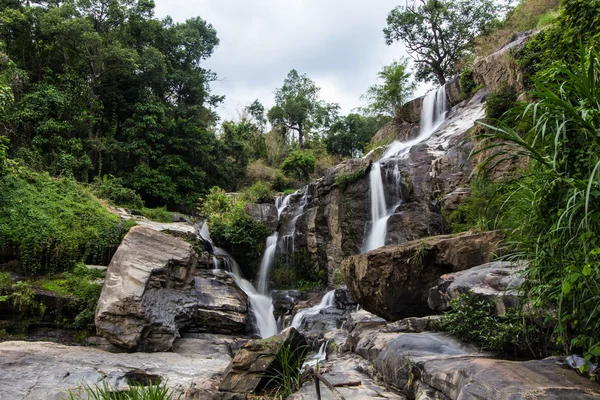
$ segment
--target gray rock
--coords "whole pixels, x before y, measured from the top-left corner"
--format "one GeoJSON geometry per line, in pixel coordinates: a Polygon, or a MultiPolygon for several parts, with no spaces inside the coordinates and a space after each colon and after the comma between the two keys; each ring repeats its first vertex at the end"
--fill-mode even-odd
{"type": "Polygon", "coordinates": [[[448,213],[456,210],[459,206],[463,204],[466,199],[470,197],[471,193],[470,188],[458,188],[451,192],[447,194],[442,198],[441,203],[441,207],[442,211],[448,213]]]}
{"type": "Polygon", "coordinates": [[[264,203],[258,204],[254,203],[250,203],[245,205],[245,210],[247,214],[257,221],[262,223],[266,226],[271,230],[277,229],[278,223],[278,218],[277,209],[273,203],[264,203]]]}
{"type": "Polygon", "coordinates": [[[385,247],[346,259],[341,266],[347,286],[353,298],[366,310],[374,313],[392,322],[407,317],[431,315],[427,301],[429,290],[438,281],[439,277],[449,272],[460,271],[491,261],[501,236],[496,232],[476,233],[467,233],[462,234],[432,237],[398,245],[385,247]]]}
{"type": "Polygon", "coordinates": [[[518,292],[523,280],[522,273],[526,267],[525,263],[493,262],[472,268],[467,270],[441,276],[437,285],[429,290],[428,304],[430,308],[436,311],[444,311],[448,309],[450,301],[464,293],[469,293],[480,299],[485,300],[495,305],[498,315],[503,315],[507,308],[515,308],[519,305],[518,292]]]}
{"type": "Polygon", "coordinates": [[[278,367],[277,355],[285,346],[294,356],[304,360],[307,353],[306,341],[302,335],[293,328],[289,328],[277,336],[262,340],[251,340],[244,344],[226,369],[219,387],[219,392],[215,399],[242,398],[249,393],[260,393],[269,383],[275,374],[278,367]]]}
{"type": "Polygon", "coordinates": [[[228,351],[228,343],[236,338],[213,335],[205,335],[200,339],[181,339],[177,341],[172,353],[147,353],[121,354],[110,353],[96,348],[64,345],[42,342],[0,342],[0,400],[63,400],[67,398],[69,390],[75,390],[83,384],[93,385],[100,384],[103,379],[110,385],[122,389],[126,388],[126,374],[131,371],[142,370],[149,374],[160,376],[167,386],[188,398],[207,400],[211,399],[216,390],[221,375],[231,360],[228,351]]]}
{"type": "Polygon", "coordinates": [[[172,348],[173,342],[179,335],[179,329],[188,326],[197,331],[223,333],[243,332],[246,326],[247,314],[247,297],[228,275],[215,271],[196,271],[197,256],[190,244],[182,240],[145,227],[136,226],[126,235],[114,256],[107,270],[105,282],[97,307],[95,320],[98,333],[114,345],[129,351],[166,351],[172,348]]]}

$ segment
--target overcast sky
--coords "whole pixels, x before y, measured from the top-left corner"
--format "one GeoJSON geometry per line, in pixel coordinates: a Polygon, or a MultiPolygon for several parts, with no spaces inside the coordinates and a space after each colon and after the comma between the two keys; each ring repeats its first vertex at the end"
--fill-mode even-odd
{"type": "Polygon", "coordinates": [[[283,81],[290,69],[296,69],[301,74],[306,73],[321,89],[321,98],[326,101],[339,103],[344,114],[361,105],[360,97],[370,85],[376,82],[376,74],[382,67],[401,57],[405,54],[401,44],[386,46],[382,31],[385,26],[387,13],[402,0],[160,0],[156,0],[156,17],[161,18],[167,15],[180,22],[195,16],[200,16],[216,28],[220,43],[212,57],[204,65],[218,74],[220,80],[212,84],[213,93],[226,95],[225,103],[218,111],[223,119],[237,118],[239,111],[256,99],[260,100],[267,109],[273,105],[273,91],[282,85],[283,81]]]}

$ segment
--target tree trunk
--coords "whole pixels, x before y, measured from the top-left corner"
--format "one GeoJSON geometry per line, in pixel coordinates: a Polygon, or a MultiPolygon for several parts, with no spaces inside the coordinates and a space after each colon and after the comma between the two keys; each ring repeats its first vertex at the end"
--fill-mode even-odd
{"type": "Polygon", "coordinates": [[[304,135],[303,130],[301,125],[299,123],[298,128],[298,134],[299,144],[300,148],[304,148],[304,135]]]}

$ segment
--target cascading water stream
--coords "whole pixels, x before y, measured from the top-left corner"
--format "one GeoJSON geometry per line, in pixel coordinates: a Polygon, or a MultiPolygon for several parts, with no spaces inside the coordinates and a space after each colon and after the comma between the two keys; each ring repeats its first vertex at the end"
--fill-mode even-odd
{"type": "Polygon", "coordinates": [[[268,291],[268,277],[270,269],[273,264],[277,247],[278,235],[277,231],[267,238],[266,243],[265,251],[262,258],[261,263],[258,279],[257,290],[264,295],[267,295],[268,291]]]}
{"type": "Polygon", "coordinates": [[[292,321],[291,326],[297,329],[302,325],[302,323],[306,317],[318,314],[324,309],[335,306],[335,290],[332,290],[325,295],[321,301],[317,306],[299,311],[294,317],[292,321]]]}
{"type": "MultiPolygon", "coordinates": [[[[387,223],[395,208],[388,210],[386,202],[383,181],[381,174],[381,161],[393,157],[397,158],[405,156],[413,146],[429,138],[440,126],[445,120],[447,112],[447,102],[445,86],[442,86],[435,91],[428,93],[423,100],[419,133],[416,138],[405,142],[396,141],[390,145],[380,160],[372,164],[369,177],[371,209],[371,229],[363,245],[362,252],[364,253],[384,246],[387,233],[387,223]]],[[[400,182],[400,172],[396,164],[394,174],[396,185],[400,182]]]]}
{"type": "Polygon", "coordinates": [[[219,257],[214,257],[215,268],[227,270],[232,276],[238,285],[248,296],[250,303],[250,308],[256,320],[256,326],[262,338],[266,338],[276,335],[278,331],[277,323],[274,316],[274,309],[271,298],[262,293],[259,293],[250,282],[243,277],[241,270],[235,260],[224,250],[214,245],[211,239],[207,223],[204,223],[200,231],[201,237],[210,243],[216,256],[219,256],[223,259],[219,261],[219,257]]]}

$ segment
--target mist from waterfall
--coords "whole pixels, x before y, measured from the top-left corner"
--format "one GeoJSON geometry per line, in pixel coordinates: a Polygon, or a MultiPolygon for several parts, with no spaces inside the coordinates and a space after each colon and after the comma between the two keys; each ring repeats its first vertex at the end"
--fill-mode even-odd
{"type": "MultiPolygon", "coordinates": [[[[415,138],[404,142],[398,141],[393,142],[385,152],[380,160],[372,163],[369,176],[369,193],[371,205],[371,228],[363,244],[362,252],[364,253],[384,246],[387,234],[387,221],[394,212],[395,206],[388,210],[386,202],[383,180],[381,170],[381,161],[391,158],[400,158],[405,156],[413,146],[426,140],[435,132],[446,119],[447,109],[447,102],[445,86],[442,86],[435,91],[429,92],[423,100],[421,114],[419,135],[415,138]]],[[[394,170],[396,185],[400,185],[400,172],[397,165],[394,170]]]]}

